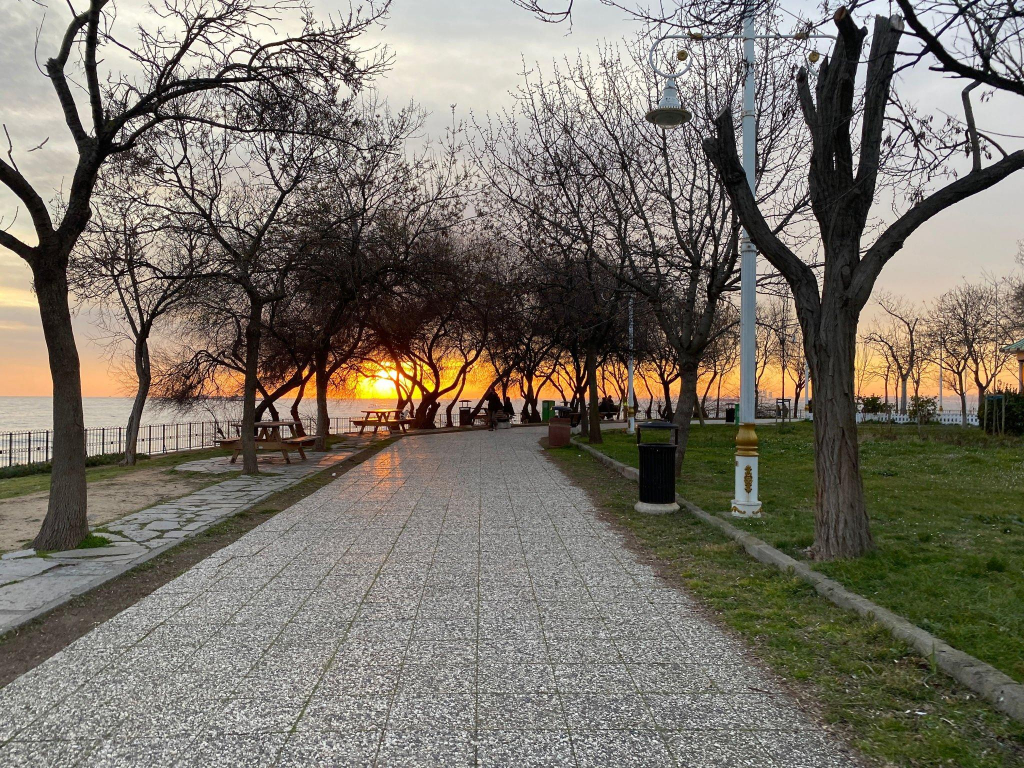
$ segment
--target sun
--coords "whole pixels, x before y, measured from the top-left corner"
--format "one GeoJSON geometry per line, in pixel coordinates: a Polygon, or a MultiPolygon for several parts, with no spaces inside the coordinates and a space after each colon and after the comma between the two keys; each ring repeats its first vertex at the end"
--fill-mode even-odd
{"type": "Polygon", "coordinates": [[[377,398],[395,397],[397,393],[393,378],[395,368],[387,366],[381,366],[376,373],[368,377],[361,379],[358,386],[360,397],[368,399],[377,398]]]}

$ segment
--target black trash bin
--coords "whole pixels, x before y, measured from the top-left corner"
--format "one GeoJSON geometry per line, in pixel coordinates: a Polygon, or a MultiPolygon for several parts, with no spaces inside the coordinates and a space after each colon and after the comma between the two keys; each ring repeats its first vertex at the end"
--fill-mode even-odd
{"type": "Polygon", "coordinates": [[[459,412],[459,427],[469,427],[473,426],[472,409],[468,407],[460,407],[459,412]]]}
{"type": "Polygon", "coordinates": [[[639,512],[650,514],[663,514],[677,511],[679,507],[675,500],[675,460],[678,443],[679,426],[663,420],[636,424],[636,430],[639,458],[639,500],[634,508],[639,512]],[[655,430],[662,434],[656,437],[650,434],[655,430]],[[647,443],[642,437],[646,432],[648,437],[647,443]],[[669,433],[667,441],[663,436],[665,432],[669,433]]]}
{"type": "Polygon", "coordinates": [[[726,407],[725,412],[725,423],[735,423],[736,407],[731,405],[726,407]]]}

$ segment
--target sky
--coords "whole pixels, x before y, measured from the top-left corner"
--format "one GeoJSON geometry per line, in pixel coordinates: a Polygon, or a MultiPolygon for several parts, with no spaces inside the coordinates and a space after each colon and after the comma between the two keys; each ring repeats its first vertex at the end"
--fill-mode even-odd
{"type": "MultiPolygon", "coordinates": [[[[549,66],[553,59],[594,51],[598,42],[631,36],[640,31],[639,23],[595,0],[577,0],[573,27],[543,23],[506,0],[395,0],[385,29],[373,32],[367,42],[386,44],[395,56],[394,66],[378,83],[379,90],[397,105],[413,99],[431,113],[425,131],[438,135],[451,123],[453,107],[458,118],[494,111],[510,103],[509,91],[516,87],[524,64],[549,66]]],[[[929,300],[966,278],[975,279],[985,270],[1002,275],[1013,269],[1019,241],[1023,240],[1024,172],[972,198],[933,220],[914,236],[883,272],[877,287],[919,302],[929,300]]],[[[9,127],[19,167],[45,191],[58,191],[73,171],[73,149],[59,115],[56,100],[46,79],[37,71],[33,57],[34,35],[44,9],[28,0],[0,0],[0,120],[9,127]],[[46,145],[32,153],[26,151],[48,137],[46,145]]],[[[28,268],[18,257],[0,248],[0,395],[48,395],[50,382],[39,317],[28,268]]],[[[125,387],[113,373],[87,309],[78,315],[75,324],[83,371],[83,388],[86,396],[124,395],[125,387]]],[[[1024,121],[1024,100],[997,99],[975,106],[982,128],[1016,134],[1024,121]]],[[[901,86],[915,98],[956,111],[960,87],[931,74],[913,77],[901,86]]],[[[40,43],[40,58],[45,58],[68,12],[62,3],[50,8],[40,43]]],[[[9,227],[16,208],[12,195],[0,189],[0,222],[9,227]]],[[[143,5],[142,0],[121,0],[118,5],[122,20],[143,5]]],[[[335,0],[316,0],[319,13],[337,12],[343,6],[335,0]]],[[[24,210],[11,230],[23,233],[24,210]]]]}

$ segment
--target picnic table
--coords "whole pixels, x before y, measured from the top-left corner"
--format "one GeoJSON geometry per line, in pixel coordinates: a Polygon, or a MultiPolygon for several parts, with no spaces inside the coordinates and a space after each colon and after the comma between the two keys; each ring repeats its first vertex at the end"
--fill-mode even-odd
{"type": "Polygon", "coordinates": [[[403,418],[404,409],[370,409],[361,411],[365,416],[361,419],[354,419],[351,423],[360,427],[359,434],[363,434],[367,427],[372,427],[375,435],[381,427],[391,431],[397,429],[406,433],[408,425],[414,420],[407,418],[403,418]]]}
{"type": "MultiPolygon", "coordinates": [[[[289,451],[296,450],[304,462],[307,458],[302,448],[313,445],[314,437],[299,434],[300,421],[257,421],[254,426],[256,446],[257,450],[265,450],[280,451],[286,462],[290,464],[289,451]],[[281,430],[288,430],[288,435],[284,434],[281,430]]],[[[240,434],[242,426],[241,422],[231,422],[231,426],[239,432],[239,437],[217,441],[221,447],[233,449],[233,454],[230,463],[234,464],[242,451],[241,438],[240,434]]]]}

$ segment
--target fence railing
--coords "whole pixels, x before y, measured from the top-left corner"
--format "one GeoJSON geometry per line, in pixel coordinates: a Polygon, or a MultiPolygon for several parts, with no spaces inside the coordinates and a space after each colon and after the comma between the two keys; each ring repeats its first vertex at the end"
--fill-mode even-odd
{"type": "MultiPolygon", "coordinates": [[[[139,431],[136,450],[141,454],[156,455],[215,447],[217,440],[233,437],[237,433],[227,421],[203,421],[197,422],[145,425],[139,431]]],[[[0,467],[7,467],[49,462],[52,458],[53,430],[0,432],[0,467]]],[[[125,448],[126,427],[94,427],[85,429],[85,447],[87,457],[122,454],[125,448]]],[[[330,434],[351,434],[359,431],[351,416],[330,417],[330,434]]],[[[304,416],[300,420],[307,435],[316,433],[316,417],[304,416]]],[[[442,411],[436,419],[439,426],[447,425],[442,411]]],[[[458,423],[458,413],[454,412],[453,420],[458,423]]],[[[511,421],[518,422],[517,415],[511,421]]]]}
{"type": "MultiPolygon", "coordinates": [[[[916,423],[917,419],[906,414],[893,413],[889,414],[881,413],[877,414],[871,413],[857,413],[857,422],[890,422],[898,424],[916,423]]],[[[929,419],[929,423],[936,423],[954,425],[962,425],[962,414],[958,411],[945,411],[934,415],[929,419]]],[[[978,414],[970,411],[967,416],[967,422],[969,426],[979,426],[978,414]]]]}
{"type": "MultiPolygon", "coordinates": [[[[235,433],[225,421],[203,421],[197,422],[145,425],[140,429],[136,448],[139,453],[155,455],[214,447],[217,440],[232,437],[235,433]]],[[[5,467],[48,462],[52,459],[53,430],[27,430],[14,432],[0,433],[0,467],[5,467]]],[[[94,427],[85,429],[85,448],[87,457],[121,454],[125,451],[126,427],[94,427]]],[[[350,433],[356,430],[349,416],[330,418],[330,433],[335,434],[350,433]]],[[[302,417],[303,427],[309,435],[315,432],[315,417],[302,417]]]]}

